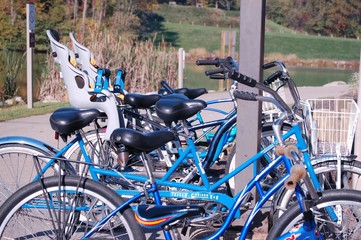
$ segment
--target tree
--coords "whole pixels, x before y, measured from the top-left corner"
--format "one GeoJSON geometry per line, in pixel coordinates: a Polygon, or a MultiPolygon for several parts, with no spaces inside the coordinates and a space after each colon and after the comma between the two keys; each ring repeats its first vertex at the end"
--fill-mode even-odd
{"type": "Polygon", "coordinates": [[[361,27],[361,17],[360,13],[361,5],[361,1],[357,0],[299,0],[295,1],[289,0],[267,0],[266,13],[268,18],[284,26],[299,30],[304,30],[313,33],[327,35],[354,37],[360,37],[361,27]]]}
{"type": "Polygon", "coordinates": [[[221,8],[228,11],[231,10],[239,10],[239,0],[208,0],[208,6],[214,7],[217,8],[221,8]]]}
{"type": "Polygon", "coordinates": [[[266,17],[279,24],[285,26],[289,25],[288,24],[286,14],[287,16],[287,11],[289,11],[290,7],[290,1],[288,0],[268,0],[266,6],[266,17]]]}
{"type": "Polygon", "coordinates": [[[5,45],[9,49],[24,49],[26,41],[25,40],[25,32],[26,6],[25,1],[4,0],[0,6],[0,42],[5,45]]]}

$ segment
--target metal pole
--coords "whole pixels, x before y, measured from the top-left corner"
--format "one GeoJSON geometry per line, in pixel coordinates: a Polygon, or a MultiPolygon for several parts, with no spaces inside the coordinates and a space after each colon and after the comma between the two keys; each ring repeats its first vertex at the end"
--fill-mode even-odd
{"type": "Polygon", "coordinates": [[[27,44],[27,108],[31,109],[32,107],[33,109],[33,49],[35,46],[35,32],[34,34],[35,26],[35,8],[34,4],[26,4],[26,9],[27,13],[26,24],[27,28],[26,32],[27,44]]]}
{"type": "MultiPolygon", "coordinates": [[[[227,31],[222,31],[221,34],[221,50],[220,57],[226,57],[225,52],[226,45],[227,31]]],[[[219,79],[218,86],[218,91],[224,91],[224,81],[220,80],[219,79]]]]}
{"type": "MultiPolygon", "coordinates": [[[[264,54],[265,4],[265,0],[240,0],[240,31],[239,54],[239,71],[242,73],[259,81],[262,79],[262,69],[264,54]]],[[[245,101],[238,100],[237,115],[237,135],[236,166],[238,166],[258,152],[260,144],[259,144],[261,125],[261,102],[245,101]]],[[[253,171],[255,170],[256,166],[246,169],[240,174],[237,175],[235,179],[235,188],[236,192],[242,190],[247,182],[253,177],[253,171]]],[[[238,87],[242,90],[259,94],[258,90],[240,84],[238,87]]]]}
{"type": "MultiPolygon", "coordinates": [[[[356,156],[360,156],[361,152],[361,128],[360,117],[359,117],[356,130],[355,136],[354,153],[356,156]]],[[[358,89],[358,94],[357,103],[359,108],[361,109],[361,49],[360,52],[360,59],[359,70],[358,89]]],[[[361,188],[361,184],[356,175],[353,178],[353,188],[356,189],[360,190],[361,188]]]]}
{"type": "Polygon", "coordinates": [[[183,88],[184,84],[184,74],[185,56],[185,52],[183,48],[180,48],[178,51],[178,86],[179,88],[183,88]]]}

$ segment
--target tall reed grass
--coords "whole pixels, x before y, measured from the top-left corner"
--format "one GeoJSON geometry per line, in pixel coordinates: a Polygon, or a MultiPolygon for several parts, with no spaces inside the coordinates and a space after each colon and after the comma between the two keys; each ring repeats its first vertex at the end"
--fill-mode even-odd
{"type": "Polygon", "coordinates": [[[41,80],[39,94],[39,100],[44,101],[55,101],[62,102],[67,101],[67,96],[65,88],[65,85],[63,81],[60,77],[59,70],[60,72],[60,67],[58,66],[54,63],[54,59],[51,54],[48,54],[46,59],[47,65],[41,75],[41,80]]]}
{"type": "Polygon", "coordinates": [[[152,40],[142,41],[136,41],[129,37],[115,35],[112,31],[104,31],[100,32],[92,31],[88,37],[85,45],[89,47],[94,54],[99,66],[103,66],[112,69],[123,68],[126,70],[127,74],[125,85],[126,89],[130,92],[138,92],[143,93],[156,91],[161,80],[165,80],[173,86],[175,86],[177,75],[177,51],[170,46],[167,46],[163,40],[161,44],[157,45],[152,40]]]}

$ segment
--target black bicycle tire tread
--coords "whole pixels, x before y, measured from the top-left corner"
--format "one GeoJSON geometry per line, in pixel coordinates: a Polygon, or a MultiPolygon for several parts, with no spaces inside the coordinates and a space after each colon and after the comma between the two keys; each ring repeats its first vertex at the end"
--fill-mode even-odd
{"type": "MultiPolygon", "coordinates": [[[[361,192],[356,190],[344,189],[334,189],[332,190],[324,191],[321,198],[318,199],[313,206],[315,206],[318,204],[342,200],[352,201],[360,203],[361,201],[361,192]]],[[[284,230],[288,225],[291,219],[295,218],[301,214],[300,206],[297,202],[285,212],[278,220],[270,230],[267,237],[267,240],[272,240],[277,238],[284,230]]]]}
{"type": "MultiPolygon", "coordinates": [[[[31,194],[42,190],[42,183],[47,187],[58,186],[59,182],[59,176],[55,177],[51,177],[45,178],[41,181],[34,182],[26,185],[21,188],[17,191],[10,197],[6,200],[0,208],[0,223],[2,223],[8,214],[9,209],[13,209],[21,200],[25,198],[31,194]]],[[[73,176],[70,175],[66,176],[61,176],[61,182],[66,186],[80,186],[80,187],[94,192],[103,197],[112,203],[116,206],[120,206],[123,202],[118,194],[106,187],[100,183],[88,178],[82,178],[81,181],[79,176],[73,176]]],[[[130,206],[120,213],[127,219],[127,221],[130,226],[135,237],[134,240],[145,239],[144,233],[139,224],[136,222],[133,211],[130,206]]]]}

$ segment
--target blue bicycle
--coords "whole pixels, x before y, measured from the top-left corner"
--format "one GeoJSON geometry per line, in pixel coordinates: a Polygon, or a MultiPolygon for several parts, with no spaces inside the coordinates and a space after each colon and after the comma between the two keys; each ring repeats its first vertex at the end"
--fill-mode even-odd
{"type": "MultiPolygon", "coordinates": [[[[144,184],[134,189],[124,189],[115,191],[130,198],[122,204],[118,194],[113,193],[92,180],[80,177],[66,176],[42,179],[25,187],[12,196],[0,209],[0,230],[3,237],[12,237],[28,235],[35,236],[45,235],[66,238],[77,237],[122,238],[128,236],[132,239],[141,239],[142,235],[136,221],[147,227],[154,228],[162,228],[166,238],[170,239],[174,229],[181,228],[183,233],[190,227],[206,227],[216,231],[207,239],[217,239],[224,233],[234,219],[241,215],[241,209],[249,207],[250,190],[255,188],[260,197],[248,218],[239,238],[244,239],[256,215],[268,199],[285,184],[287,188],[294,189],[299,203],[298,208],[292,208],[292,224],[281,229],[276,225],[269,235],[275,237],[285,231],[287,235],[283,239],[301,234],[315,239],[348,234],[357,236],[358,213],[361,197],[360,192],[348,190],[335,190],[328,192],[323,192],[312,167],[307,151],[307,146],[303,138],[300,123],[295,117],[295,113],[278,97],[276,92],[270,90],[229,67],[229,75],[238,81],[269,92],[273,97],[269,98],[237,91],[235,95],[239,99],[270,101],[278,105],[283,113],[274,126],[276,130],[286,118],[292,122],[291,130],[227,175],[213,183],[207,177],[200,162],[195,163],[201,182],[200,186],[168,180],[182,160],[176,161],[174,166],[161,178],[155,177],[150,169],[150,162],[144,155],[144,164],[148,177],[138,176],[99,168],[90,162],[86,164],[94,180],[98,176],[104,176],[131,181],[143,182],[144,184]],[[279,156],[262,169],[246,186],[244,190],[238,193],[232,198],[219,191],[224,183],[247,167],[253,164],[277,146],[279,156]],[[282,164],[287,171],[282,177],[265,191],[261,186],[262,180],[282,164]],[[163,197],[177,199],[187,199],[196,205],[162,206],[163,197]],[[292,136],[298,140],[295,145],[285,146],[283,141],[292,136]],[[21,223],[25,218],[40,223],[23,228],[21,223]],[[301,178],[309,191],[306,195],[297,183],[301,178]],[[132,203],[136,203],[135,220],[130,216],[132,203]],[[218,229],[214,229],[214,222],[222,226],[218,229]],[[150,199],[155,205],[144,204],[150,199]],[[346,219],[349,224],[343,224],[346,219]],[[164,185],[170,189],[163,189],[164,185]]],[[[129,129],[119,129],[114,132],[113,141],[130,149],[146,153],[161,146],[174,137],[171,131],[161,131],[145,134],[129,129]],[[142,138],[142,142],[134,141],[142,138]]],[[[190,236],[196,238],[205,232],[193,231],[190,236]]],[[[283,219],[290,215],[286,212],[283,219]]],[[[69,160],[62,160],[59,162],[69,162],[69,160]]],[[[276,136],[282,136],[279,132],[276,136]]],[[[190,153],[186,151],[185,156],[190,153]]]]}

